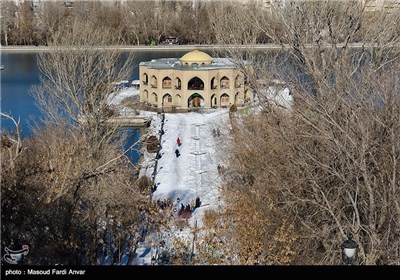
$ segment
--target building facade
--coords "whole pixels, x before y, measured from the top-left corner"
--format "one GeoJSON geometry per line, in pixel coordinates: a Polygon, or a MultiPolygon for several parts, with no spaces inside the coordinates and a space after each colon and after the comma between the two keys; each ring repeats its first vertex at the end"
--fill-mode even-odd
{"type": "Polygon", "coordinates": [[[202,108],[213,108],[228,107],[233,104],[241,106],[253,99],[253,95],[250,89],[246,88],[244,76],[232,61],[226,58],[213,58],[206,53],[198,50],[194,50],[186,54],[180,58],[162,58],[140,63],[139,67],[140,79],[140,102],[146,105],[164,109],[171,108],[181,109],[202,108]]]}

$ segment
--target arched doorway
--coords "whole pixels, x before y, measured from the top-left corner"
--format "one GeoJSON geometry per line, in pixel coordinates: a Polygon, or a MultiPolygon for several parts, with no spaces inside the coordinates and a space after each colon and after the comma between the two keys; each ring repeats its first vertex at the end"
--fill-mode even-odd
{"type": "Polygon", "coordinates": [[[225,93],[221,95],[220,99],[220,103],[221,107],[229,107],[231,105],[229,95],[225,93]]]}
{"type": "Polygon", "coordinates": [[[172,101],[172,97],[171,95],[167,93],[167,95],[166,93],[163,97],[163,99],[162,103],[163,107],[169,107],[173,105],[172,101]]]}
{"type": "Polygon", "coordinates": [[[158,97],[156,93],[154,91],[151,95],[151,97],[150,101],[153,105],[157,105],[158,99],[158,97]]]}
{"type": "Polygon", "coordinates": [[[216,95],[214,93],[211,97],[211,104],[210,102],[211,106],[212,107],[218,107],[217,100],[218,100],[216,95]]]}
{"type": "Polygon", "coordinates": [[[193,108],[204,107],[204,98],[199,94],[197,93],[195,93],[191,95],[188,100],[188,106],[189,108],[193,108]]]}

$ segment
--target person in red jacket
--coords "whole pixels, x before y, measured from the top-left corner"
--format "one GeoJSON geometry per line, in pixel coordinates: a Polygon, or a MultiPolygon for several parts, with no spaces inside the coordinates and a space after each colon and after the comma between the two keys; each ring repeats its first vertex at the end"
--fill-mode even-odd
{"type": "Polygon", "coordinates": [[[177,145],[180,146],[181,145],[181,141],[179,137],[177,139],[177,145]]]}

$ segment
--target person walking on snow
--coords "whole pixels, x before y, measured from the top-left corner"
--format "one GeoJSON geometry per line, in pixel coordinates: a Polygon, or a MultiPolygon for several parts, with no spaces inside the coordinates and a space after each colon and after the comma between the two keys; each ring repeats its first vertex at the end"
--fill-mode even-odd
{"type": "Polygon", "coordinates": [[[181,146],[181,141],[179,137],[177,139],[177,145],[180,146],[181,146]]]}
{"type": "Polygon", "coordinates": [[[176,157],[179,157],[180,155],[179,149],[176,149],[175,151],[176,157]]]}

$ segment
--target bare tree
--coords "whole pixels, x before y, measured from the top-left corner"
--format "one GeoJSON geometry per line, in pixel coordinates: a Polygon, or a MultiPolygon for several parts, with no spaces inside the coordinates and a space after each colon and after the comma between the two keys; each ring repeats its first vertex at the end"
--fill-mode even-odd
{"type": "Polygon", "coordinates": [[[3,1],[0,6],[2,11],[1,26],[2,35],[1,40],[6,46],[9,44],[9,40],[10,32],[12,32],[15,18],[15,14],[17,10],[17,8],[13,2],[9,1],[3,1]]]}
{"type": "Polygon", "coordinates": [[[53,2],[50,1],[43,3],[42,7],[38,10],[35,17],[37,24],[37,28],[40,32],[36,35],[37,39],[41,45],[46,44],[48,40],[50,40],[49,36],[55,33],[59,28],[61,24],[68,20],[70,16],[68,8],[66,8],[62,2],[53,2]]]}
{"type": "Polygon", "coordinates": [[[134,39],[137,45],[146,43],[152,36],[151,31],[154,27],[153,25],[155,13],[154,11],[155,7],[155,1],[130,1],[126,3],[126,9],[124,9],[124,15],[125,25],[127,29],[126,31],[126,35],[129,39],[129,34],[133,32],[134,39]]]}
{"type": "Polygon", "coordinates": [[[8,159],[9,165],[7,168],[13,169],[14,167],[14,163],[17,158],[20,154],[22,150],[22,139],[20,125],[20,119],[16,120],[11,116],[7,114],[0,112],[0,117],[2,117],[11,121],[12,121],[15,127],[15,137],[13,137],[5,133],[2,133],[1,138],[2,143],[0,144],[4,147],[7,147],[8,151],[8,159]]]}
{"type": "Polygon", "coordinates": [[[43,3],[33,11],[29,3],[23,3],[18,8],[10,1],[2,3],[3,11],[3,42],[7,37],[7,44],[45,44],[52,34],[59,29],[61,23],[75,20],[90,21],[98,26],[103,26],[113,31],[112,36],[120,37],[119,44],[144,44],[153,38],[160,42],[167,36],[177,36],[183,44],[190,43],[207,44],[214,43],[215,39],[210,26],[209,8],[219,3],[198,1],[140,1],[127,1],[123,3],[106,1],[75,1],[73,6],[66,7],[64,3],[51,1],[43,3]]]}
{"type": "Polygon", "coordinates": [[[34,249],[26,263],[33,264],[99,264],[106,256],[114,258],[113,263],[119,263],[123,248],[132,259],[142,234],[148,226],[157,222],[152,213],[154,206],[149,199],[150,187],[137,182],[137,170],[127,158],[116,135],[118,127],[110,126],[107,121],[111,114],[107,104],[107,98],[113,90],[112,83],[131,76],[131,56],[121,57],[121,52],[117,49],[105,49],[106,44],[115,42],[108,29],[96,26],[91,22],[76,20],[62,24],[52,35],[49,44],[51,51],[39,55],[39,63],[41,84],[33,89],[33,94],[40,104],[45,120],[44,128],[37,128],[32,138],[21,141],[12,141],[5,137],[1,147],[2,169],[2,211],[7,217],[2,220],[2,246],[28,244],[34,249]],[[15,156],[8,151],[21,151],[25,151],[15,156]]]}
{"type": "Polygon", "coordinates": [[[149,189],[144,188],[140,189],[136,179],[135,171],[128,160],[120,155],[120,150],[111,143],[105,145],[103,150],[96,152],[91,140],[77,129],[69,127],[49,126],[36,131],[32,138],[23,140],[20,144],[7,141],[2,137],[1,155],[2,159],[1,165],[2,222],[2,246],[20,246],[27,243],[32,249],[24,264],[99,264],[105,256],[115,258],[115,263],[119,262],[121,257],[114,248],[122,249],[118,244],[126,244],[126,254],[132,258],[143,229],[152,223],[151,211],[153,207],[148,197],[149,189]],[[20,145],[24,148],[17,158],[8,158],[7,150],[16,148],[20,145]]]}
{"type": "MultiPolygon", "coordinates": [[[[269,62],[256,55],[246,57],[253,64],[254,74],[250,78],[260,98],[266,90],[261,80],[279,79],[285,81],[293,95],[295,103],[289,112],[276,107],[266,98],[262,99],[262,113],[232,118],[233,142],[225,154],[229,165],[226,174],[226,199],[233,223],[229,226],[229,237],[224,242],[235,238],[236,247],[227,246],[229,255],[238,257],[237,262],[336,264],[341,262],[340,245],[348,232],[352,233],[359,246],[359,264],[399,264],[399,256],[399,176],[398,157],[400,153],[399,124],[400,106],[399,55],[399,12],[366,13],[364,6],[358,2],[308,1],[294,1],[271,12],[250,11],[238,14],[231,13],[231,23],[214,24],[217,39],[224,43],[228,34],[241,44],[254,40],[260,34],[283,47],[269,62]],[[252,32],[239,30],[232,22],[244,22],[243,26],[251,26],[252,32]],[[283,244],[284,252],[277,248],[283,244]],[[278,236],[288,236],[282,240],[278,236]],[[372,22],[371,18],[381,19],[372,22]]],[[[239,59],[244,52],[227,48],[226,54],[239,59]]],[[[245,54],[257,52],[247,49],[245,54]]]]}
{"type": "Polygon", "coordinates": [[[48,43],[51,51],[39,54],[39,68],[41,72],[40,78],[41,82],[39,86],[33,88],[32,93],[38,101],[43,113],[48,121],[59,124],[79,124],[82,129],[97,140],[92,144],[99,145],[110,140],[115,131],[107,123],[107,119],[112,116],[112,112],[108,106],[107,99],[113,90],[113,82],[129,79],[132,69],[132,55],[122,56],[122,52],[116,48],[105,48],[108,44],[112,44],[115,40],[107,28],[102,28],[90,22],[83,22],[76,20],[69,25],[64,25],[52,35],[52,40],[48,43]]]}
{"type": "Polygon", "coordinates": [[[15,21],[15,25],[14,23],[15,28],[13,32],[12,41],[13,39],[14,44],[23,45],[33,45],[34,35],[34,29],[35,25],[34,14],[31,8],[29,3],[22,3],[18,8],[16,12],[15,21]]]}

